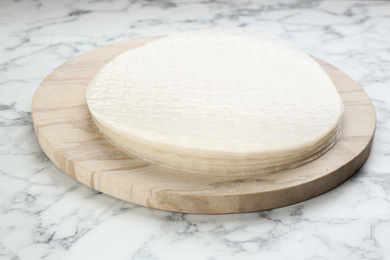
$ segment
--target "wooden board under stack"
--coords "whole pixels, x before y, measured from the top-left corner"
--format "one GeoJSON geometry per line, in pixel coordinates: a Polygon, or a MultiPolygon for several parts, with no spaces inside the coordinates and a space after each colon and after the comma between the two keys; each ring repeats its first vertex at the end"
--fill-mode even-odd
{"type": "Polygon", "coordinates": [[[93,122],[87,106],[85,94],[88,84],[101,68],[116,56],[125,51],[142,45],[160,37],[152,37],[118,43],[94,50],[64,63],[50,74],[39,87],[33,99],[32,113],[35,131],[42,149],[54,164],[71,177],[91,188],[120,199],[151,208],[188,213],[211,214],[250,212],[280,207],[306,200],[324,193],[342,183],[355,173],[365,162],[369,154],[375,130],[376,121],[375,110],[369,98],[359,85],[341,71],[329,64],[316,58],[315,59],[325,70],[333,81],[344,102],[343,133],[340,139],[332,149],[316,160],[301,167],[269,174],[244,177],[222,177],[193,174],[160,169],[128,156],[109,143],[101,134],[93,122]]]}

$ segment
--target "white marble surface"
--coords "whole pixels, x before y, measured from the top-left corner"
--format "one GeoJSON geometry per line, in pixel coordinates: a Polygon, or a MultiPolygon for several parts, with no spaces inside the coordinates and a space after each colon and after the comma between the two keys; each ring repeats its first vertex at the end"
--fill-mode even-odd
{"type": "Polygon", "coordinates": [[[63,0],[59,1],[42,0],[22,1],[0,0],[0,259],[279,259],[390,259],[390,1],[292,1],[288,0],[266,1],[129,1],[122,0],[100,1],[63,0]],[[34,134],[30,110],[33,95],[41,81],[56,67],[65,61],[80,54],[104,45],[138,37],[167,34],[194,28],[217,26],[244,26],[272,33],[294,43],[304,50],[337,66],[362,85],[374,103],[378,118],[376,135],[371,156],[362,169],[344,184],[321,196],[289,207],[254,213],[226,215],[190,215],[153,210],[118,200],[87,188],[61,172],[49,161],[40,148],[34,134]]]}

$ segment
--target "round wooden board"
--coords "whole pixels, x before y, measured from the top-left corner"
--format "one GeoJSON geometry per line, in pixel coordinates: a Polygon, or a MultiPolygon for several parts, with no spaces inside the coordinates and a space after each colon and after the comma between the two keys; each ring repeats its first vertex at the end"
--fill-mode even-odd
{"type": "Polygon", "coordinates": [[[265,175],[242,177],[221,177],[191,174],[159,169],[128,156],[106,141],[93,122],[86,104],[85,92],[90,81],[100,69],[117,55],[125,51],[142,45],[160,37],[152,37],[118,43],[94,50],[66,62],[52,72],[41,84],[35,94],[32,106],[32,113],[35,131],[41,146],[47,155],[60,169],[73,178],[91,188],[126,201],[152,208],[186,213],[215,214],[257,211],[285,206],[305,200],[321,194],[339,185],[356,172],[365,162],[369,154],[375,130],[376,121],[375,110],[368,96],[354,81],[341,71],[329,64],[316,59],[327,72],[335,84],[343,100],[345,106],[342,137],[332,149],[315,161],[298,168],[265,175]]]}

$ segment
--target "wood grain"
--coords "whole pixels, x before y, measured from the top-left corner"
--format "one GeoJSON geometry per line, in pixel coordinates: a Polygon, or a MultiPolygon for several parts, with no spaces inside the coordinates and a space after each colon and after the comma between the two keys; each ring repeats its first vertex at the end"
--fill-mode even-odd
{"type": "Polygon", "coordinates": [[[222,177],[191,174],[160,169],[128,156],[110,144],[101,134],[93,122],[86,104],[85,91],[90,81],[101,68],[117,55],[129,49],[142,45],[160,37],[151,37],[114,44],[92,51],[68,61],[53,71],[41,84],[35,94],[32,106],[33,121],[37,137],[42,148],[53,163],[71,177],[91,188],[126,201],[152,208],[189,213],[214,214],[259,211],[289,205],[314,197],[330,190],[343,182],[355,173],[365,162],[369,154],[375,130],[376,120],[375,111],[371,102],[367,95],[354,81],[341,71],[329,64],[316,59],[327,72],[335,84],[343,100],[345,106],[342,137],[332,149],[315,161],[298,168],[270,174],[245,177],[222,177]]]}

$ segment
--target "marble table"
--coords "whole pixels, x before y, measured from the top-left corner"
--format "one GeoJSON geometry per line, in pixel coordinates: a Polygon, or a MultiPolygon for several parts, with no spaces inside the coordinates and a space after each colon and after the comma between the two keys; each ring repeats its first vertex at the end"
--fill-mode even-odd
{"type": "Polygon", "coordinates": [[[114,0],[109,1],[51,0],[19,1],[1,0],[0,5],[0,259],[243,259],[390,259],[390,1],[293,1],[289,0],[239,1],[136,1],[114,0]],[[361,170],[345,183],[325,194],[307,201],[278,209],[253,213],[222,215],[200,215],[182,214],[149,209],[116,199],[83,186],[63,173],[51,163],[42,151],[34,134],[31,116],[31,103],[33,95],[42,80],[55,68],[67,60],[88,51],[108,44],[141,37],[168,34],[185,30],[212,26],[240,26],[262,30],[279,36],[295,44],[307,52],[327,61],[347,73],[361,85],[373,101],[377,112],[377,131],[370,157],[361,170]]]}

